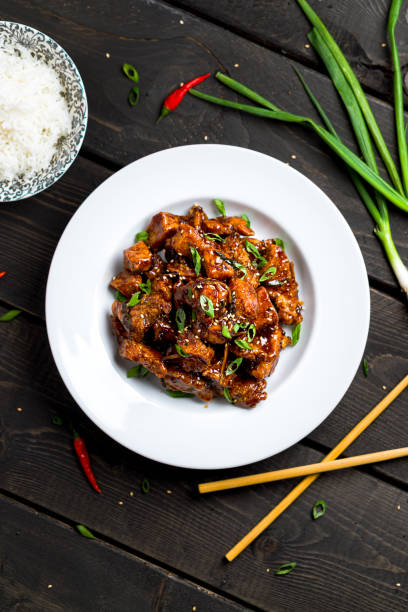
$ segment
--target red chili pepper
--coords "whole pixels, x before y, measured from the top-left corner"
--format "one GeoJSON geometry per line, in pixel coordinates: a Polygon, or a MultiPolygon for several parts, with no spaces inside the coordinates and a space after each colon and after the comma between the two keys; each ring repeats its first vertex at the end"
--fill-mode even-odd
{"type": "Polygon", "coordinates": [[[1,273],[0,271],[0,278],[2,278],[6,273],[6,271],[2,271],[1,273]]]}
{"type": "Polygon", "coordinates": [[[168,95],[164,101],[161,111],[160,115],[156,123],[158,123],[161,119],[165,117],[176,109],[187,93],[189,89],[190,89],[197,85],[209,77],[211,73],[209,73],[195,78],[186,83],[168,95]]]}
{"type": "Polygon", "coordinates": [[[96,481],[95,477],[93,473],[90,465],[90,461],[84,440],[79,436],[78,432],[74,429],[72,429],[74,438],[73,440],[74,448],[79,459],[80,463],[87,478],[93,489],[99,493],[101,493],[101,490],[96,481]]]}

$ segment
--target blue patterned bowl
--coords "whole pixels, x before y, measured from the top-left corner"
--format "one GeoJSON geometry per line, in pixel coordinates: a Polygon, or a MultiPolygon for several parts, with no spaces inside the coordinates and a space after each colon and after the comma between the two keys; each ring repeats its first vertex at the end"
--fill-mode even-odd
{"type": "Polygon", "coordinates": [[[72,117],[71,131],[67,137],[61,139],[57,144],[56,151],[47,167],[36,173],[26,177],[19,177],[13,180],[0,180],[0,202],[9,202],[23,199],[34,195],[51,186],[65,173],[75,159],[81,147],[87,127],[88,111],[86,92],[80,75],[77,68],[71,58],[61,46],[48,36],[29,26],[12,22],[0,21],[0,47],[8,46],[15,44],[26,48],[37,58],[43,61],[54,69],[62,85],[68,107],[72,117]]]}

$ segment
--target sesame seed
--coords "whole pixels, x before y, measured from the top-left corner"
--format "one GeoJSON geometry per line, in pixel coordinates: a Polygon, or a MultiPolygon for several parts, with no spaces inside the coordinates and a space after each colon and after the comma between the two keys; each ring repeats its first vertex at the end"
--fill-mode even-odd
{"type": "Polygon", "coordinates": [[[107,59],[108,58],[109,59],[110,58],[110,54],[108,51],[105,55],[107,59]]]}
{"type": "Polygon", "coordinates": [[[204,136],[204,140],[207,141],[208,140],[208,136],[204,136]]]}
{"type": "Polygon", "coordinates": [[[123,505],[124,502],[122,501],[118,501],[119,506],[120,505],[123,505]]]}
{"type": "Polygon", "coordinates": [[[387,45],[387,44],[383,42],[382,44],[381,42],[381,47],[386,47],[387,45]]]}
{"type": "Polygon", "coordinates": [[[172,494],[172,490],[169,489],[165,492],[168,494],[172,494]]]}
{"type": "Polygon", "coordinates": [[[23,409],[20,407],[18,407],[17,410],[18,412],[22,412],[23,409]]]}
{"type": "Polygon", "coordinates": [[[387,389],[387,386],[386,385],[382,385],[382,389],[385,390],[387,389]]]}
{"type": "Polygon", "coordinates": [[[48,585],[48,589],[52,588],[53,586],[54,585],[50,584],[48,585]]]}
{"type": "Polygon", "coordinates": [[[239,66],[238,62],[237,64],[236,62],[234,65],[235,68],[238,68],[239,66]]]}
{"type": "Polygon", "coordinates": [[[310,44],[306,43],[305,46],[305,48],[310,48],[310,44]]]}
{"type": "Polygon", "coordinates": [[[134,492],[132,491],[130,491],[129,494],[129,496],[133,497],[134,496],[134,492]]]}
{"type": "Polygon", "coordinates": [[[268,574],[270,572],[270,568],[267,568],[266,571],[268,574]]]}
{"type": "Polygon", "coordinates": [[[400,510],[401,506],[399,505],[397,505],[397,510],[400,510]]]}
{"type": "Polygon", "coordinates": [[[194,606],[192,608],[192,612],[196,612],[197,608],[198,607],[194,606]]]}
{"type": "Polygon", "coordinates": [[[395,583],[397,584],[394,586],[399,587],[401,586],[401,583],[395,583]]]}
{"type": "Polygon", "coordinates": [[[183,87],[184,86],[184,82],[180,82],[180,85],[178,86],[183,87]]]}
{"type": "Polygon", "coordinates": [[[182,26],[184,23],[185,22],[181,19],[180,18],[179,22],[182,26]]]}
{"type": "Polygon", "coordinates": [[[296,159],[296,155],[294,154],[292,154],[291,157],[292,159],[296,159]]]}

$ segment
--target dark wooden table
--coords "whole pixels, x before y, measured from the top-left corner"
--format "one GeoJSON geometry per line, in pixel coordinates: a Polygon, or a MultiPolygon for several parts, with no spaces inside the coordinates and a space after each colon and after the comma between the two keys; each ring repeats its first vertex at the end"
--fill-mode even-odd
{"type": "MultiPolygon", "coordinates": [[[[208,71],[225,70],[288,109],[302,112],[309,106],[289,64],[300,66],[347,142],[353,143],[344,115],[323,68],[307,44],[308,25],[294,0],[122,0],[115,2],[84,0],[0,0],[1,18],[29,24],[51,35],[70,53],[82,73],[89,99],[89,126],[81,154],[66,175],[55,186],[36,197],[0,207],[0,269],[8,270],[0,285],[0,314],[12,306],[23,310],[21,317],[0,326],[0,534],[0,610],[119,610],[219,611],[236,610],[406,610],[408,589],[407,552],[408,478],[405,459],[321,477],[287,512],[232,564],[223,563],[223,554],[291,489],[290,481],[198,498],[193,485],[211,474],[166,467],[129,452],[105,436],[82,413],[64,387],[51,356],[44,323],[44,292],[50,261],[64,227],[86,196],[118,168],[147,154],[169,147],[193,143],[226,143],[255,149],[288,162],[314,181],[331,197],[351,225],[364,255],[371,286],[372,316],[366,355],[370,367],[367,379],[360,369],[347,393],[330,417],[306,439],[284,453],[247,468],[224,471],[222,477],[317,461],[408,371],[406,307],[376,238],[372,234],[373,225],[342,167],[312,135],[299,128],[273,124],[208,105],[189,97],[181,109],[156,127],[155,120],[165,94],[183,80],[208,71]],[[76,462],[69,432],[51,421],[56,414],[73,419],[86,439],[103,493],[99,497],[90,489],[76,462]],[[134,63],[140,72],[141,101],[135,109],[125,104],[129,85],[119,69],[124,61],[134,63]],[[326,499],[327,514],[317,522],[310,519],[313,502],[326,499]],[[284,578],[273,574],[282,562],[296,560],[296,570],[284,578]],[[80,522],[93,530],[97,540],[82,539],[73,527],[80,522]],[[151,480],[150,494],[142,495],[139,484],[144,476],[151,480]]],[[[352,0],[312,2],[338,39],[369,94],[372,106],[392,149],[394,140],[391,105],[391,69],[385,29],[387,2],[352,0]]],[[[348,450],[352,454],[403,446],[408,442],[408,395],[404,395],[348,450]]],[[[399,252],[408,260],[408,219],[393,208],[392,225],[399,252]]],[[[404,6],[398,31],[404,76],[408,61],[408,14],[404,6]]],[[[206,83],[206,91],[222,92],[217,82],[206,83]]]]}

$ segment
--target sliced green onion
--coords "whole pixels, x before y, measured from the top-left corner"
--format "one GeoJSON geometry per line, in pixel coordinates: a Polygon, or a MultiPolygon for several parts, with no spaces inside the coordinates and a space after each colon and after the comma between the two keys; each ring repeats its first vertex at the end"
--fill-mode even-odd
{"type": "Polygon", "coordinates": [[[200,305],[205,314],[213,318],[214,316],[214,308],[213,303],[211,299],[204,295],[200,295],[200,305]]]}
{"type": "Polygon", "coordinates": [[[5,322],[10,321],[17,317],[21,312],[22,311],[17,309],[13,309],[11,310],[10,310],[1,316],[0,319],[1,322],[5,322]]]}
{"type": "Polygon", "coordinates": [[[253,350],[253,347],[250,346],[247,341],[240,339],[236,339],[235,342],[238,347],[247,350],[253,350]]]}
{"type": "Polygon", "coordinates": [[[234,401],[231,396],[230,392],[228,388],[224,388],[224,389],[223,393],[226,400],[231,403],[234,403],[234,401]]]}
{"type": "Polygon", "coordinates": [[[183,333],[185,326],[186,316],[185,311],[181,308],[180,308],[176,311],[176,315],[175,318],[176,322],[179,332],[183,333]]]}
{"type": "Polygon", "coordinates": [[[285,575],[291,572],[297,566],[296,562],[289,562],[291,563],[286,563],[282,565],[275,571],[275,575],[285,575]]]}
{"type": "Polygon", "coordinates": [[[241,322],[239,326],[240,328],[240,329],[244,330],[248,327],[249,323],[248,321],[243,321],[245,322],[241,322]]]}
{"type": "Polygon", "coordinates": [[[149,479],[145,478],[144,477],[141,483],[141,489],[144,494],[147,494],[150,490],[150,483],[149,479]]]}
{"type": "Polygon", "coordinates": [[[132,81],[136,83],[139,81],[139,77],[138,73],[136,69],[133,65],[126,63],[122,64],[122,69],[125,75],[132,81]]]}
{"type": "Polygon", "coordinates": [[[53,424],[60,426],[63,425],[63,420],[57,415],[55,415],[52,420],[53,424]]]}
{"type": "Polygon", "coordinates": [[[147,231],[137,232],[135,239],[136,242],[142,241],[144,242],[148,241],[149,237],[149,235],[147,231]]]}
{"type": "Polygon", "coordinates": [[[246,225],[249,229],[251,225],[251,223],[247,215],[246,214],[242,214],[241,217],[246,223],[246,225]]]}
{"type": "Polygon", "coordinates": [[[213,233],[208,233],[203,235],[207,238],[211,240],[220,242],[224,242],[224,238],[222,238],[219,234],[213,233]]]}
{"type": "Polygon", "coordinates": [[[193,322],[197,321],[197,315],[195,310],[192,310],[192,321],[195,321],[193,322]]]}
{"type": "Polygon", "coordinates": [[[175,347],[177,352],[181,357],[185,358],[189,357],[188,353],[181,347],[177,344],[175,344],[175,347]]]}
{"type": "Polygon", "coordinates": [[[140,375],[141,365],[139,364],[131,368],[127,371],[127,378],[137,377],[140,375]]]}
{"type": "Polygon", "coordinates": [[[142,377],[146,377],[148,375],[149,371],[147,368],[143,367],[141,370],[140,376],[142,377]]]}
{"type": "Polygon", "coordinates": [[[277,269],[275,266],[271,266],[263,273],[259,280],[260,283],[270,279],[272,277],[276,274],[277,269]]]}
{"type": "Polygon", "coordinates": [[[247,240],[245,240],[245,247],[247,251],[253,255],[258,259],[262,257],[257,247],[255,247],[252,243],[247,240]]]}
{"type": "Polygon", "coordinates": [[[213,201],[221,215],[225,217],[226,215],[225,207],[223,202],[219,199],[214,199],[213,201]]]}
{"type": "Polygon", "coordinates": [[[256,326],[253,324],[251,324],[248,328],[247,332],[247,336],[248,342],[252,342],[254,340],[256,333],[256,326]]]}
{"type": "Polygon", "coordinates": [[[194,247],[190,247],[190,251],[192,256],[195,272],[197,276],[199,275],[201,268],[201,258],[198,252],[194,247]]]}
{"type": "Polygon", "coordinates": [[[130,105],[131,106],[136,106],[139,100],[139,88],[136,84],[130,91],[128,95],[128,101],[130,105]]]}
{"type": "Polygon", "coordinates": [[[301,323],[299,323],[295,325],[292,331],[292,346],[294,346],[298,343],[300,335],[301,327],[301,323]]]}
{"type": "Polygon", "coordinates": [[[317,519],[324,515],[326,511],[326,504],[324,500],[319,500],[318,502],[317,500],[313,506],[312,511],[313,519],[317,519]]]}
{"type": "Polygon", "coordinates": [[[363,371],[365,376],[367,377],[369,372],[369,365],[366,359],[364,357],[363,362],[363,371]]]}
{"type": "Polygon", "coordinates": [[[243,272],[243,276],[240,278],[242,279],[246,277],[248,273],[246,267],[239,263],[235,261],[232,262],[234,267],[243,272]]]}
{"type": "Polygon", "coordinates": [[[228,327],[224,325],[223,327],[222,325],[222,336],[228,339],[230,339],[232,338],[230,333],[228,327]]]}
{"type": "Polygon", "coordinates": [[[192,300],[193,298],[193,294],[191,286],[190,288],[189,286],[187,290],[189,299],[192,300]]]}
{"type": "Polygon", "coordinates": [[[88,528],[81,524],[77,524],[76,527],[77,531],[84,537],[88,538],[89,539],[95,539],[95,537],[92,533],[88,528]]]}
{"type": "Polygon", "coordinates": [[[121,292],[118,289],[115,293],[115,299],[120,302],[124,302],[127,301],[128,298],[121,292]]]}
{"type": "Polygon", "coordinates": [[[228,376],[236,372],[243,360],[243,358],[241,357],[234,360],[234,361],[230,363],[225,372],[226,375],[228,376]]]}
{"type": "Polygon", "coordinates": [[[149,279],[147,279],[146,283],[141,283],[139,287],[145,294],[151,294],[151,280],[149,279]]]}
{"type": "Polygon", "coordinates": [[[238,332],[240,328],[240,324],[239,323],[235,323],[233,327],[234,334],[235,333],[237,333],[238,332]]]}
{"type": "Polygon", "coordinates": [[[140,296],[140,292],[135,292],[131,297],[129,301],[127,302],[127,306],[130,307],[134,306],[140,303],[141,299],[139,296],[140,296]]]}
{"type": "Polygon", "coordinates": [[[283,240],[279,238],[275,238],[275,244],[281,247],[283,251],[285,249],[285,245],[283,240]]]}
{"type": "Polygon", "coordinates": [[[194,397],[194,394],[190,393],[186,393],[181,391],[169,389],[167,389],[165,390],[168,395],[174,398],[179,398],[194,397]]]}

